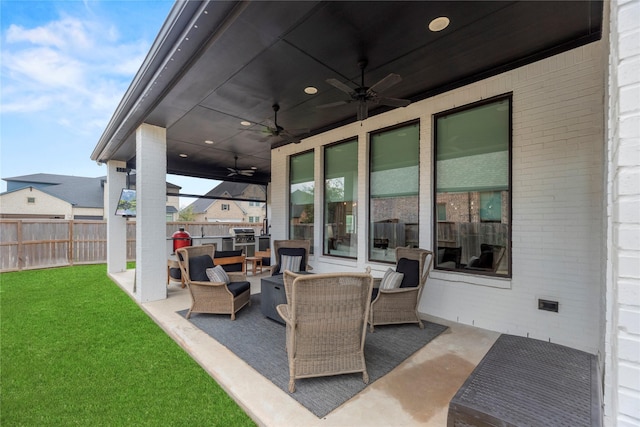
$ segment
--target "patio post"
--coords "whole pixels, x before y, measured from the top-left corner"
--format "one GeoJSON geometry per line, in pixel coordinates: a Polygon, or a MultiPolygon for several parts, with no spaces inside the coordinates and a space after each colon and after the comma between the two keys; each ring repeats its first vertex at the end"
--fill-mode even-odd
{"type": "Polygon", "coordinates": [[[122,188],[126,188],[126,173],[118,172],[118,168],[126,168],[126,162],[111,160],[107,162],[107,178],[105,204],[104,217],[107,221],[107,273],[114,273],[126,271],[126,220],[124,217],[115,215],[116,209],[122,188]]]}
{"type": "Polygon", "coordinates": [[[166,153],[166,128],[146,124],[142,124],[136,131],[136,196],[137,200],[136,219],[136,299],[141,302],[148,302],[167,298],[166,279],[166,264],[167,260],[166,245],[166,172],[167,168],[166,153]]]}

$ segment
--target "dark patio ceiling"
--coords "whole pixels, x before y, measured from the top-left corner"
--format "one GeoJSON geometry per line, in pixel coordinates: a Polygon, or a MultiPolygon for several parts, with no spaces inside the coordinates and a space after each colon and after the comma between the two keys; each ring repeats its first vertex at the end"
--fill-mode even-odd
{"type": "MultiPolygon", "coordinates": [[[[472,1],[274,2],[186,2],[176,3],[145,61],[92,154],[92,160],[122,160],[135,169],[135,128],[144,122],[167,128],[167,173],[225,180],[237,154],[239,168],[258,167],[254,178],[234,177],[250,182],[265,183],[270,180],[270,151],[289,142],[278,137],[263,141],[262,125],[273,118],[272,104],[279,103],[278,124],[287,129],[307,128],[314,134],[356,121],[356,105],[350,104],[319,110],[318,105],[344,100],[347,95],[327,83],[325,79],[334,78],[358,87],[360,79],[358,60],[364,57],[368,59],[364,83],[371,85],[390,73],[401,74],[402,82],[385,91],[383,95],[417,101],[599,39],[602,31],[603,5],[601,1],[572,0],[568,1],[472,1]],[[447,16],[452,23],[442,32],[429,32],[428,23],[438,16],[447,16]],[[303,90],[307,85],[319,88],[317,95],[306,95],[303,90]],[[244,120],[253,124],[248,130],[239,124],[244,120]]],[[[387,109],[383,107],[369,110],[369,118],[387,109]]]]}

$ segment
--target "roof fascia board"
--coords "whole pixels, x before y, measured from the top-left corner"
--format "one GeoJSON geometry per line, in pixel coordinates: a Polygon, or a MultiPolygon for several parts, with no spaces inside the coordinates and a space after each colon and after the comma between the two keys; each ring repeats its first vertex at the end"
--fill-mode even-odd
{"type": "Polygon", "coordinates": [[[207,10],[216,8],[209,6],[215,1],[177,1],[171,10],[142,65],[110,120],[91,156],[92,161],[107,162],[126,140],[144,120],[170,89],[203,53],[218,34],[222,34],[237,18],[247,6],[247,3],[232,3],[230,9],[223,9],[220,17],[212,16],[211,19],[219,19],[220,23],[209,31],[196,31],[197,21],[208,14],[207,10]],[[182,58],[174,61],[175,57],[182,58]]]}

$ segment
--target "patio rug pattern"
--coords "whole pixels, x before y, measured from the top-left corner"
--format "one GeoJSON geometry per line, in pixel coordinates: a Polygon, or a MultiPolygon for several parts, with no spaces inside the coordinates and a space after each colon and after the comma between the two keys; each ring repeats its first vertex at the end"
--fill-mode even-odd
{"type": "MultiPolygon", "coordinates": [[[[296,380],[296,392],[288,393],[289,370],[285,346],[285,326],[263,316],[260,310],[260,294],[251,296],[251,305],[240,310],[236,315],[236,321],[231,321],[228,315],[192,314],[190,322],[226,347],[261,374],[321,419],[365,388],[361,373],[296,380]]],[[[439,324],[423,321],[425,328],[421,329],[413,324],[377,326],[374,333],[367,332],[365,343],[365,357],[371,384],[389,372],[448,328],[439,324]]],[[[186,317],[187,310],[177,312],[186,317]]]]}

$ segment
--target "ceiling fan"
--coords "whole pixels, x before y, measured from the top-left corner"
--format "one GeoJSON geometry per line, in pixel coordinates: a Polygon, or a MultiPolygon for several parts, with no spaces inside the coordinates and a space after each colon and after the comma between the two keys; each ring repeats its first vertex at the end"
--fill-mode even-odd
{"type": "Polygon", "coordinates": [[[256,168],[244,169],[238,169],[237,165],[238,155],[234,156],[235,163],[233,168],[229,167],[227,168],[230,172],[227,176],[229,177],[237,175],[252,177],[256,170],[256,168]]]}
{"type": "Polygon", "coordinates": [[[411,103],[409,99],[404,99],[385,97],[379,94],[400,82],[402,79],[399,74],[391,73],[370,87],[365,86],[364,79],[364,71],[368,63],[367,59],[363,59],[358,62],[361,72],[361,85],[354,89],[339,80],[332,78],[325,80],[330,84],[336,88],[348,94],[352,99],[335,102],[318,106],[317,108],[327,108],[347,104],[353,102],[357,102],[357,120],[362,121],[368,117],[368,108],[369,104],[378,105],[384,105],[394,107],[405,107],[411,103]]]}
{"type": "Polygon", "coordinates": [[[272,108],[274,112],[274,120],[266,120],[266,125],[262,131],[262,133],[266,134],[266,138],[264,140],[271,138],[279,137],[291,143],[300,143],[300,135],[304,134],[309,133],[310,129],[293,129],[287,130],[285,129],[277,123],[277,114],[280,108],[277,103],[272,105],[272,108]]]}

